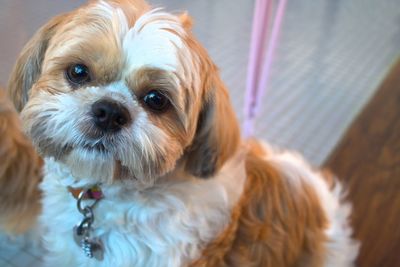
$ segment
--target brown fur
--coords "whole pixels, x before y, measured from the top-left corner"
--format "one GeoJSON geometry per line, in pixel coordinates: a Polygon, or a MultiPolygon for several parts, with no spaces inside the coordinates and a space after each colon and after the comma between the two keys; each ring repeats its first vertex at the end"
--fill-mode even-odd
{"type": "Polygon", "coordinates": [[[235,113],[230,103],[230,98],[227,90],[219,75],[219,70],[211,60],[204,48],[199,44],[189,32],[189,36],[186,40],[189,47],[194,51],[196,51],[197,55],[200,59],[200,72],[202,84],[202,98],[200,114],[198,120],[196,134],[193,143],[188,147],[186,157],[186,170],[198,177],[208,177],[216,173],[223,165],[235,152],[238,148],[240,140],[240,132],[235,113]]]}
{"type": "MultiPolygon", "coordinates": [[[[143,0],[107,0],[105,1],[112,5],[122,9],[122,10],[128,19],[129,27],[133,26],[136,21],[142,14],[150,9],[150,5],[143,0]]],[[[92,0],[89,2],[96,2],[98,1],[92,0]]]]}
{"type": "Polygon", "coordinates": [[[305,184],[299,189],[294,188],[279,172],[266,161],[260,158],[256,149],[249,153],[246,160],[247,180],[243,196],[233,212],[231,223],[205,250],[201,258],[194,262],[190,267],[204,267],[243,266],[250,267],[254,266],[273,267],[284,267],[288,266],[305,267],[313,267],[322,266],[325,253],[323,245],[326,240],[324,230],[327,226],[327,221],[316,194],[315,189],[305,184]]]}
{"type": "Polygon", "coordinates": [[[20,54],[14,67],[11,74],[8,85],[8,90],[10,97],[14,104],[15,108],[20,112],[28,100],[29,94],[33,84],[36,82],[40,75],[42,70],[42,65],[47,48],[51,39],[57,28],[64,20],[67,15],[61,15],[54,18],[39,30],[29,42],[25,46],[23,50],[20,54]]]}
{"type": "MultiPolygon", "coordinates": [[[[323,243],[327,240],[324,231],[327,225],[327,221],[314,188],[304,183],[299,187],[294,186],[266,160],[262,159],[265,153],[260,144],[254,140],[249,143],[250,150],[246,160],[247,179],[243,195],[233,211],[230,225],[205,249],[201,257],[190,266],[219,267],[223,266],[308,267],[321,267],[325,254],[323,243]]],[[[191,22],[185,14],[179,17],[188,33],[183,39],[190,48],[197,70],[191,70],[200,76],[201,87],[199,92],[193,90],[193,84],[185,84],[182,105],[164,116],[151,116],[152,123],[164,129],[173,139],[183,154],[179,162],[187,173],[202,178],[211,177],[237,152],[240,144],[240,130],[230,102],[228,92],[220,78],[218,70],[203,47],[197,42],[190,32],[191,22]]],[[[66,65],[57,65],[59,61],[65,64],[76,61],[93,62],[89,67],[93,72],[93,83],[106,84],[118,78],[122,63],[114,61],[119,50],[109,32],[81,38],[76,30],[73,34],[67,34],[63,19],[74,20],[68,27],[79,26],[83,28],[91,19],[79,12],[58,17],[42,28],[24,50],[13,72],[10,89],[16,106],[20,111],[27,100],[31,87],[47,90],[69,90],[60,74],[66,65]],[[64,50],[69,52],[76,51],[73,55],[58,54],[63,49],[57,49],[57,44],[64,44],[70,40],[79,40],[88,41],[64,50]],[[48,45],[52,48],[45,56],[51,59],[42,64],[48,45]],[[96,66],[111,66],[114,72],[109,69],[96,69],[96,66]],[[48,72],[39,78],[43,65],[48,72]],[[55,29],[64,26],[62,33],[58,34],[55,29]]],[[[159,86],[173,91],[175,86],[168,78],[166,73],[148,69],[139,72],[127,82],[136,94],[159,86]]],[[[112,0],[108,2],[123,8],[132,26],[137,17],[150,8],[143,1],[129,0],[112,0]]],[[[27,198],[40,196],[32,184],[23,196],[27,198]]],[[[122,165],[115,169],[114,176],[119,176],[122,165]]],[[[36,158],[32,148],[31,153],[29,158],[36,158]]],[[[12,133],[5,133],[9,138],[13,137],[12,133]]],[[[170,98],[178,98],[171,92],[170,98]]],[[[8,184],[4,178],[0,182],[8,184]]],[[[20,187],[24,182],[17,181],[20,187]]],[[[181,170],[179,165],[174,170],[181,170]]],[[[80,12],[86,12],[83,7],[80,12]]]]}
{"type": "MultiPolygon", "coordinates": [[[[74,21],[68,25],[72,27],[81,27],[86,25],[90,16],[79,14],[79,11],[84,12],[86,6],[82,6],[77,12],[66,13],[58,16],[52,19],[38,31],[26,45],[18,58],[10,77],[8,85],[8,90],[10,97],[18,111],[21,111],[28,100],[31,88],[38,80],[41,74],[43,61],[49,45],[57,46],[59,44],[64,44],[67,40],[53,38],[58,29],[62,27],[68,22],[74,21]]],[[[115,54],[111,53],[103,54],[110,51],[110,44],[114,42],[98,40],[105,34],[95,34],[90,46],[86,46],[90,51],[82,51],[82,44],[77,49],[77,53],[75,57],[70,57],[69,61],[65,60],[67,63],[86,62],[81,57],[87,55],[96,55],[97,50],[99,56],[94,58],[105,62],[97,62],[99,66],[106,66],[115,65],[115,54]]],[[[139,0],[108,0],[107,2],[122,9],[129,21],[131,27],[139,16],[149,9],[149,5],[145,1],[139,0]]],[[[116,74],[104,73],[104,69],[97,70],[98,82],[104,83],[113,79],[116,74]]],[[[49,90],[62,87],[57,84],[48,88],[49,90]]],[[[81,38],[84,31],[81,29],[77,38],[81,38]]],[[[118,73],[119,67],[122,63],[118,62],[117,66],[115,69],[118,73]]],[[[41,77],[43,81],[52,77],[41,77]]],[[[74,39],[73,36],[68,36],[68,40],[74,39]]],[[[89,1],[89,5],[98,1],[89,1]]],[[[58,66],[58,68],[64,68],[67,66],[58,66]]],[[[58,81],[63,80],[58,77],[58,81]]],[[[63,30],[68,31],[68,28],[63,30]]]]}
{"type": "Polygon", "coordinates": [[[0,226],[7,231],[15,233],[20,233],[26,231],[35,223],[37,215],[40,213],[40,203],[41,195],[38,186],[41,179],[41,171],[42,161],[33,148],[29,139],[22,133],[18,116],[10,101],[8,100],[4,91],[0,87],[0,185],[0,226]]]}
{"type": "MultiPolygon", "coordinates": [[[[153,90],[161,91],[170,101],[173,106],[161,114],[149,111],[150,118],[154,124],[160,127],[164,127],[167,132],[172,136],[173,136],[182,144],[187,144],[191,136],[187,136],[188,121],[186,117],[185,109],[182,105],[181,93],[179,94],[178,86],[175,82],[171,74],[164,70],[151,68],[145,68],[135,71],[133,77],[129,77],[127,80],[128,87],[132,89],[138,100],[140,100],[149,92],[153,90]]],[[[141,102],[144,108],[148,109],[146,105],[141,102]]]]}
{"type": "Polygon", "coordinates": [[[193,24],[193,20],[192,19],[187,12],[185,12],[180,15],[179,14],[179,18],[183,27],[188,31],[192,29],[193,24]]]}
{"type": "MultiPolygon", "coordinates": [[[[95,16],[84,6],[76,11],[56,17],[43,27],[39,31],[26,46],[18,60],[11,77],[9,85],[13,102],[19,111],[24,107],[30,94],[35,93],[39,90],[44,90],[52,94],[59,93],[65,93],[70,90],[63,75],[65,69],[72,63],[87,63],[90,70],[92,85],[107,84],[118,79],[123,62],[117,60],[120,52],[111,28],[102,31],[90,26],[93,22],[98,23],[99,18],[95,16]]],[[[178,138],[184,150],[183,162],[187,171],[198,177],[209,177],[216,173],[224,163],[237,149],[239,142],[239,128],[234,113],[228,99],[228,93],[219,76],[218,70],[205,51],[192,35],[190,31],[190,20],[188,16],[183,14],[180,19],[188,33],[184,41],[196,52],[194,61],[199,63],[202,84],[201,89],[202,94],[201,98],[193,96],[192,84],[187,85],[188,94],[184,100],[186,115],[177,114],[180,121],[185,116],[184,129],[176,135],[176,124],[163,119],[163,128],[178,138]],[[219,136],[227,136],[222,141],[219,136]]],[[[131,21],[131,26],[142,13],[148,10],[149,6],[142,1],[128,0],[111,0],[107,2],[120,7],[131,21]]],[[[56,148],[56,154],[60,154],[60,149],[56,148]]],[[[156,124],[161,121],[154,118],[156,124]]]]}

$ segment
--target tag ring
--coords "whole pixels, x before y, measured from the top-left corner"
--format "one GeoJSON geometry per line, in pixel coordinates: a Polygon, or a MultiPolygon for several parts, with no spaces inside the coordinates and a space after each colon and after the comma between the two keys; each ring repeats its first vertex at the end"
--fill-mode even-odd
{"type": "Polygon", "coordinates": [[[93,214],[92,210],[95,205],[96,205],[99,200],[100,199],[96,199],[92,205],[84,206],[82,206],[82,199],[83,201],[85,194],[91,189],[85,189],[87,190],[83,190],[79,193],[77,201],[77,208],[79,212],[85,216],[86,216],[87,213],[90,213],[93,218],[93,214]]]}

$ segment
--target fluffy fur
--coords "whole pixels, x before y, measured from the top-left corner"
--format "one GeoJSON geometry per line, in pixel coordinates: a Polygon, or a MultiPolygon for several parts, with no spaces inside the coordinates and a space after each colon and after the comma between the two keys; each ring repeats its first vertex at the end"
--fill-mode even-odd
{"type": "Polygon", "coordinates": [[[42,173],[41,174],[42,161],[35,151],[29,139],[21,132],[21,124],[17,114],[12,104],[7,98],[5,90],[0,87],[0,186],[0,227],[9,232],[16,233],[20,233],[24,232],[30,228],[40,212],[40,204],[41,194],[37,185],[41,181],[42,173]]]}
{"type": "MultiPolygon", "coordinates": [[[[351,266],[357,252],[357,244],[350,238],[351,232],[347,221],[350,211],[349,205],[341,203],[341,186],[325,179],[323,174],[312,169],[300,156],[271,148],[257,141],[241,141],[238,125],[226,90],[216,67],[190,31],[191,22],[187,14],[176,16],[151,7],[141,0],[111,0],[107,1],[94,1],[74,11],[54,18],[39,31],[25,47],[14,69],[9,86],[11,98],[21,114],[24,128],[38,151],[45,159],[44,178],[40,185],[43,194],[40,224],[43,228],[44,244],[48,251],[45,260],[47,266],[291,266],[351,266]],[[87,258],[73,240],[73,227],[83,218],[76,208],[76,202],[66,187],[86,187],[99,183],[105,196],[94,209],[93,235],[101,239],[105,247],[105,257],[103,261],[87,258]],[[132,121],[117,132],[102,132],[93,122],[92,105],[103,99],[117,103],[126,109],[132,121]],[[156,89],[167,97],[171,105],[165,112],[153,112],[143,101],[145,94],[156,89]],[[78,87],[67,80],[66,71],[72,64],[85,64],[89,68],[91,80],[78,87]]],[[[27,179],[17,184],[36,188],[39,179],[27,179]]]]}

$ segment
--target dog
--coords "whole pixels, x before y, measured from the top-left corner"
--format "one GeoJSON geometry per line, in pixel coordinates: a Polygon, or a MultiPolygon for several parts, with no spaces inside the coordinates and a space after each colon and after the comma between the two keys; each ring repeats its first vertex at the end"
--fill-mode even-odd
{"type": "Polygon", "coordinates": [[[38,187],[42,177],[41,169],[43,165],[43,161],[36,152],[30,140],[23,134],[19,117],[11,102],[8,98],[4,89],[0,88],[0,161],[0,226],[6,233],[19,234],[24,233],[29,230],[40,212],[40,206],[41,193],[38,187]]]}
{"type": "Polygon", "coordinates": [[[46,266],[144,266],[161,267],[184,266],[247,266],[280,267],[353,266],[359,244],[351,238],[352,231],[348,221],[351,210],[350,205],[343,201],[343,188],[332,175],[312,168],[300,155],[273,147],[259,140],[243,140],[225,87],[216,66],[191,32],[191,20],[187,13],[171,14],[139,0],[100,0],[90,2],[77,9],[54,18],[40,29],[23,49],[13,70],[8,88],[10,97],[21,116],[24,130],[43,159],[43,179],[31,179],[29,174],[19,186],[40,187],[41,207],[37,222],[47,251],[44,260],[46,266]]]}

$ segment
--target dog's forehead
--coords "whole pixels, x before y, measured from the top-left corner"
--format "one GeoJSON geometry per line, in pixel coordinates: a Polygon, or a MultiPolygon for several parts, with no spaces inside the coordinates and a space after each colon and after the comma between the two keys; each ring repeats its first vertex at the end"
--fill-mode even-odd
{"type": "Polygon", "coordinates": [[[129,74],[136,70],[144,67],[161,69],[171,72],[176,72],[180,68],[179,55],[184,47],[183,39],[186,33],[177,17],[171,14],[165,12],[160,9],[154,9],[146,12],[139,16],[133,25],[129,25],[129,19],[121,9],[101,1],[94,8],[94,12],[101,12],[101,16],[109,18],[111,29],[121,49],[121,54],[126,64],[126,68],[123,70],[124,74],[129,74]]]}
{"type": "Polygon", "coordinates": [[[123,50],[129,66],[129,71],[145,66],[153,67],[169,71],[176,71],[179,65],[178,58],[178,54],[181,49],[184,49],[182,38],[184,31],[173,16],[165,13],[159,13],[155,11],[143,15],[139,18],[134,27],[129,30],[123,40],[123,50]]]}

